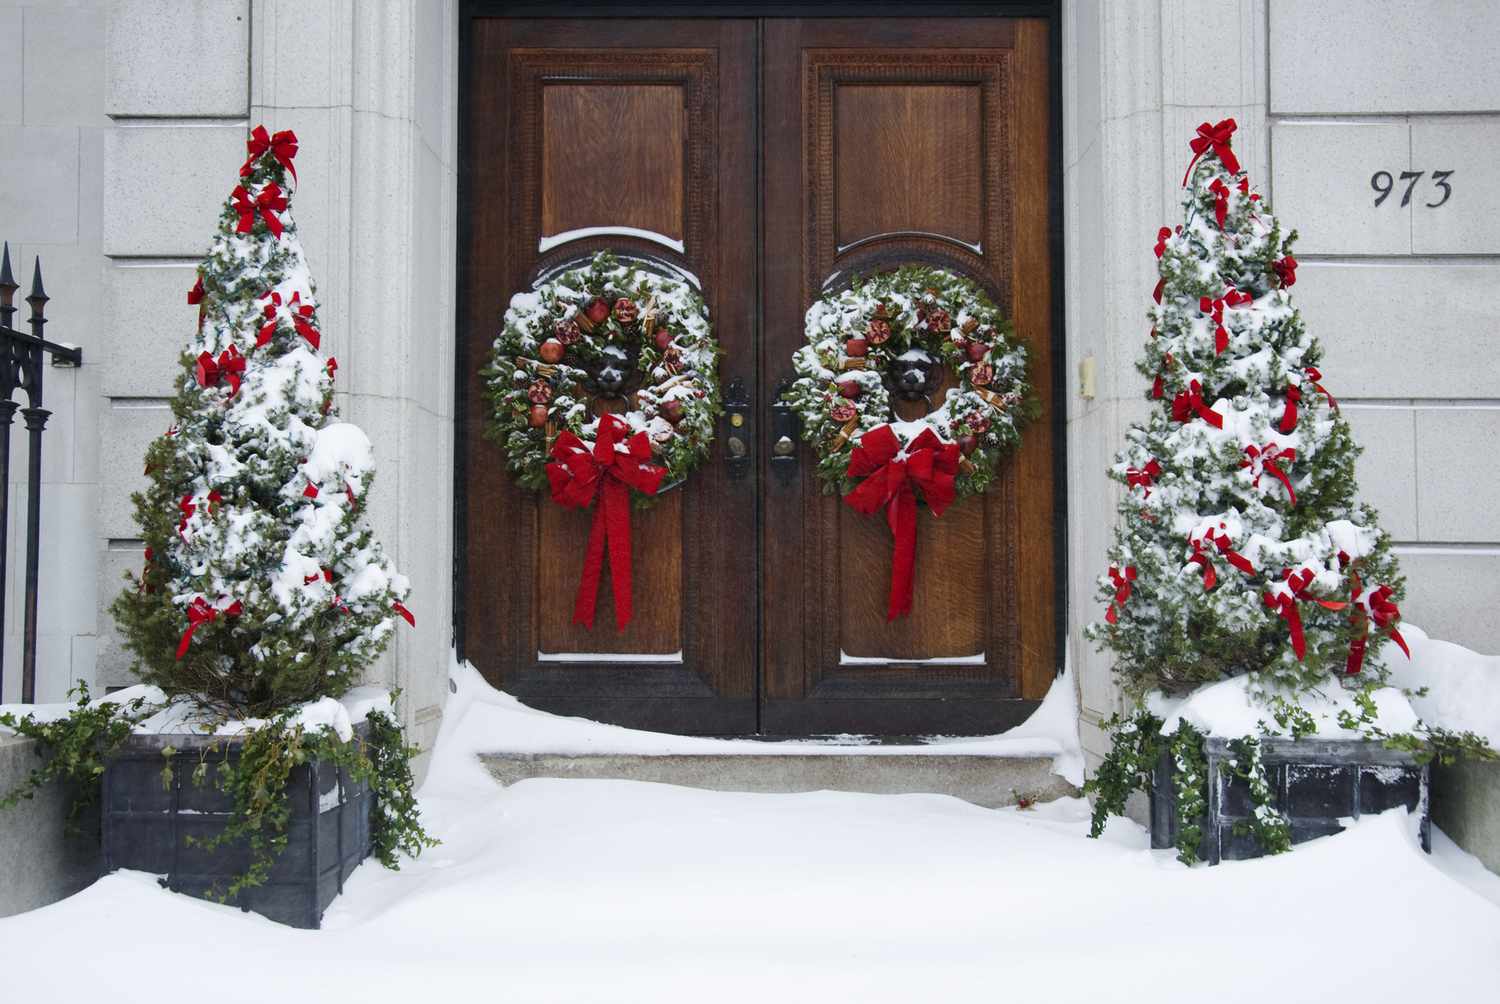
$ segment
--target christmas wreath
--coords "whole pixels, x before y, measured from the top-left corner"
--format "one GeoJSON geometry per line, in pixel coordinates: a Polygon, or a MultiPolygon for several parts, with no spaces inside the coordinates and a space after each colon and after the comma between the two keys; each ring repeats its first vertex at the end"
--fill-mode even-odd
{"type": "Polygon", "coordinates": [[[595,595],[608,542],[618,626],[623,629],[631,617],[629,519],[632,500],[639,505],[683,482],[690,471],[708,456],[721,407],[716,372],[717,349],[704,300],[689,283],[598,252],[587,264],[564,271],[513,297],[484,375],[493,409],[489,432],[507,452],[509,466],[521,484],[534,489],[549,488],[553,500],[566,507],[586,507],[598,500],[573,620],[592,627],[595,595]],[[593,399],[615,399],[626,405],[623,413],[595,416],[590,404],[593,399]]]}
{"type": "Polygon", "coordinates": [[[1000,455],[1019,444],[1022,425],[1037,409],[1026,381],[1026,353],[999,310],[975,282],[952,272],[932,267],[910,266],[865,278],[816,301],[806,313],[806,343],[793,357],[798,378],[785,395],[801,420],[802,435],[819,453],[818,473],[828,492],[839,491],[851,507],[868,514],[885,508],[896,541],[889,615],[890,620],[910,612],[917,490],[936,516],[957,499],[982,493],[994,478],[1000,455]],[[923,417],[902,421],[895,412],[896,402],[928,403],[923,417]],[[953,382],[939,403],[932,396],[943,386],[945,366],[953,382]]]}

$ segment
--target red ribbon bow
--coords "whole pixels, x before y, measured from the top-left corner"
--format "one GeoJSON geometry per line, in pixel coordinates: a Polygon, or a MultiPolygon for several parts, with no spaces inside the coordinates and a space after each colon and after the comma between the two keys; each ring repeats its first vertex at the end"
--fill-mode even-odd
{"type": "Polygon", "coordinates": [[[1117,610],[1122,610],[1133,589],[1133,583],[1137,577],[1137,569],[1133,566],[1126,566],[1123,573],[1115,566],[1111,564],[1108,574],[1111,582],[1115,588],[1115,595],[1107,611],[1105,618],[1108,624],[1117,624],[1117,610]]]}
{"type": "Polygon", "coordinates": [[[1249,559],[1232,548],[1232,542],[1227,532],[1222,533],[1210,526],[1199,536],[1190,535],[1189,540],[1192,550],[1188,563],[1199,564],[1203,570],[1203,583],[1205,591],[1212,590],[1217,582],[1216,572],[1208,555],[1204,553],[1204,544],[1212,546],[1225,556],[1231,565],[1248,575],[1255,575],[1256,571],[1249,559]]]}
{"type": "Polygon", "coordinates": [[[269,135],[263,125],[258,125],[253,129],[247,144],[248,157],[240,172],[241,177],[248,176],[253,169],[254,163],[269,150],[277,161],[292,175],[294,181],[298,180],[295,168],[292,162],[298,151],[298,141],[294,132],[290,130],[279,131],[273,135],[269,135]]]}
{"type": "Polygon", "coordinates": [[[1245,448],[1246,458],[1241,463],[1241,468],[1250,468],[1252,476],[1252,485],[1258,488],[1262,474],[1269,474],[1281,481],[1286,489],[1293,507],[1297,506],[1296,495],[1288,476],[1277,464],[1282,461],[1289,463],[1295,462],[1297,454],[1295,449],[1282,449],[1276,444],[1272,443],[1261,448],[1252,444],[1245,448]]]}
{"type": "MultiPolygon", "coordinates": [[[[315,350],[319,348],[320,340],[320,332],[310,324],[315,310],[314,305],[301,303],[299,290],[293,294],[287,305],[295,329],[311,346],[315,350]]],[[[279,291],[272,290],[261,298],[268,301],[263,309],[263,315],[266,319],[258,333],[256,347],[258,348],[270,342],[277,330],[282,300],[279,291]]]]}
{"type": "Polygon", "coordinates": [[[1227,215],[1230,191],[1220,178],[1216,178],[1209,187],[1210,192],[1214,195],[1214,212],[1218,228],[1222,231],[1227,215]]]}
{"type": "MultiPolygon", "coordinates": [[[[1286,403],[1279,427],[1282,434],[1289,434],[1295,429],[1298,419],[1298,404],[1302,398],[1302,392],[1298,386],[1289,384],[1285,392],[1286,403]]],[[[1332,410],[1337,411],[1339,406],[1336,400],[1321,383],[1321,372],[1315,367],[1306,367],[1305,374],[1313,388],[1326,397],[1332,410]]]]}
{"type": "Polygon", "coordinates": [[[1155,256],[1159,259],[1163,256],[1167,240],[1171,237],[1172,233],[1171,229],[1167,227],[1161,227],[1158,232],[1157,237],[1157,241],[1154,247],[1155,256]]]}
{"type": "Polygon", "coordinates": [[[593,448],[570,431],[562,432],[552,446],[546,470],[553,501],[567,508],[585,508],[597,499],[582,575],[575,599],[573,622],[592,628],[607,544],[617,628],[623,631],[633,616],[630,522],[630,489],[654,496],[667,472],[664,467],[650,463],[652,451],[649,438],[643,431],[630,436],[628,426],[614,414],[601,416],[593,448]],[[625,453],[616,449],[617,442],[626,445],[625,453]]]}
{"type": "Polygon", "coordinates": [[[1145,490],[1143,498],[1149,498],[1156,479],[1161,474],[1162,468],[1156,459],[1152,457],[1143,468],[1128,467],[1126,471],[1127,486],[1131,488],[1142,486],[1145,490]]]}
{"type": "Polygon", "coordinates": [[[253,227],[255,215],[259,213],[273,237],[279,238],[285,228],[276,213],[287,210],[288,201],[275,183],[267,183],[252,202],[244,186],[236,186],[231,195],[234,208],[239,217],[235,232],[243,234],[250,233],[253,227]]]}
{"type": "Polygon", "coordinates": [[[1310,594],[1308,589],[1316,574],[1308,567],[1295,571],[1283,569],[1283,583],[1278,584],[1270,591],[1263,594],[1263,602],[1287,621],[1292,647],[1299,661],[1303,660],[1305,653],[1305,639],[1302,621],[1296,603],[1300,599],[1314,602],[1330,610],[1339,611],[1347,606],[1343,602],[1324,600],[1310,594]]]}
{"type": "Polygon", "coordinates": [[[955,500],[955,481],[961,451],[956,443],[943,443],[930,428],[923,430],[904,450],[894,430],[886,424],[862,434],[852,454],[847,472],[849,477],[865,479],[843,498],[850,507],[868,516],[885,507],[886,519],[895,541],[888,606],[888,622],[911,613],[916,536],[916,488],[921,488],[923,498],[937,517],[955,500]]]}
{"type": "Polygon", "coordinates": [[[200,353],[195,366],[195,378],[200,387],[206,388],[218,385],[221,380],[229,382],[231,390],[230,398],[236,396],[241,386],[242,375],[246,369],[246,361],[235,345],[231,344],[216,359],[207,352],[200,353]]]}
{"type": "Polygon", "coordinates": [[[1199,381],[1192,380],[1188,391],[1179,392],[1174,398],[1172,408],[1173,421],[1188,422],[1195,414],[1215,428],[1223,428],[1223,418],[1204,402],[1199,381]]]}
{"type": "Polygon", "coordinates": [[[220,616],[233,617],[240,616],[244,608],[238,599],[228,606],[221,609],[208,603],[202,596],[196,596],[186,610],[188,626],[180,639],[175,658],[180,661],[188,652],[194,632],[200,625],[214,621],[220,616]]]}
{"type": "Polygon", "coordinates": [[[1295,284],[1295,274],[1298,264],[1294,257],[1288,255],[1272,262],[1272,268],[1282,289],[1295,284]]]}
{"type": "Polygon", "coordinates": [[[1368,591],[1362,590],[1358,576],[1354,574],[1352,600],[1355,610],[1353,621],[1360,634],[1352,640],[1346,664],[1346,675],[1355,675],[1361,672],[1367,646],[1370,620],[1374,622],[1377,628],[1385,631],[1410,660],[1410,651],[1397,626],[1401,616],[1398,607],[1390,598],[1394,592],[1393,587],[1386,585],[1368,591]]]}
{"type": "Polygon", "coordinates": [[[1206,120],[1198,127],[1196,136],[1189,142],[1194,155],[1187,168],[1182,184],[1186,187],[1194,166],[1200,157],[1211,148],[1226,169],[1231,174],[1238,174],[1240,165],[1230,145],[1231,138],[1237,127],[1234,118],[1227,118],[1212,126],[1206,120]]]}

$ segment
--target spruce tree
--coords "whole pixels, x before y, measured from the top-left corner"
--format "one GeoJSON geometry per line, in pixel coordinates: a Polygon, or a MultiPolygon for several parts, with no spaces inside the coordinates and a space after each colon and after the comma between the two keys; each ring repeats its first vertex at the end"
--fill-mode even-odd
{"type": "Polygon", "coordinates": [[[1116,673],[1132,697],[1152,688],[1172,691],[1251,671],[1290,688],[1317,684],[1335,676],[1382,675],[1381,650],[1388,638],[1403,646],[1397,625],[1403,584],[1375,511],[1356,501],[1355,462],[1359,449],[1323,382],[1321,346],[1308,332],[1288,293],[1297,276],[1293,242],[1260,195],[1252,191],[1231,147],[1234,120],[1200,128],[1184,187],[1181,225],[1159,230],[1155,250],[1160,263],[1149,340],[1138,368],[1150,382],[1153,411],[1145,425],[1133,425],[1110,473],[1126,490],[1099,594],[1108,614],[1090,633],[1116,656],[1116,673]]]}
{"type": "Polygon", "coordinates": [[[260,715],[349,688],[387,643],[396,617],[413,618],[404,605],[408,582],[396,572],[361,517],[374,475],[371,443],[358,427],[338,421],[333,409],[334,359],[321,356],[321,332],[312,280],[289,207],[297,143],[291,131],[271,135],[257,126],[248,144],[249,155],[220,215],[217,233],[187,302],[199,304],[198,326],[184,355],[171,406],[176,423],[146,451],[149,486],[132,498],[146,549],[146,566],[111,606],[143,679],[223,713],[260,715]]]}

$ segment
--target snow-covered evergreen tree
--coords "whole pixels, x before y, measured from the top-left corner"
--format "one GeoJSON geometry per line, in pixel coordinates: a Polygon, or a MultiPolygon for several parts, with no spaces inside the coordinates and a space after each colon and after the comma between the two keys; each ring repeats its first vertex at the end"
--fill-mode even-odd
{"type": "Polygon", "coordinates": [[[1288,686],[1315,684],[1334,674],[1380,673],[1380,649],[1397,631],[1402,582],[1374,510],[1356,502],[1355,460],[1359,451],[1333,397],[1323,388],[1318,341],[1308,333],[1287,292],[1295,281],[1294,232],[1286,235],[1263,199],[1251,190],[1230,146],[1234,122],[1200,129],[1182,203],[1183,223],[1160,231],[1155,250],[1160,261],[1150,339],[1139,368],[1150,381],[1155,408],[1147,424],[1132,427],[1110,475],[1128,487],[1099,595],[1109,608],[1104,623],[1091,626],[1092,635],[1116,655],[1116,672],[1129,692],[1173,690],[1252,671],[1288,686]]]}
{"type": "Polygon", "coordinates": [[[258,714],[347,689],[386,645],[396,616],[412,619],[403,602],[409,589],[361,520],[374,472],[371,442],[358,427],[338,421],[332,410],[335,360],[323,358],[313,284],[288,204],[298,144],[290,131],[270,135],[257,126],[238,183],[224,204],[216,237],[187,300],[200,306],[198,329],[188,345],[172,406],[176,424],[150,446],[146,459],[150,486],[133,498],[147,551],[144,572],[111,606],[144,679],[173,694],[188,694],[221,711],[258,714]]]}

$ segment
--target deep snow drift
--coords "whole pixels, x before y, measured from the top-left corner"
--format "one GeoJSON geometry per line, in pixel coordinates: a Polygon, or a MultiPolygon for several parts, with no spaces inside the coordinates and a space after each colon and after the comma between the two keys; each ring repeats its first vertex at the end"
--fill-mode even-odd
{"type": "Polygon", "coordinates": [[[1411,819],[1399,812],[1365,819],[1344,834],[1304,845],[1279,858],[1189,870],[1147,847],[1143,831],[1117,819],[1101,841],[1086,840],[1086,804],[1070,799],[1030,810],[984,810],[944,796],[840,794],[759,795],[711,792],[632,782],[533,780],[500,790],[468,752],[493,745],[494,727],[507,719],[506,701],[466,673],[448,707],[422,803],[428,825],[445,843],[395,874],[368,863],[357,871],[317,932],[294,931],[244,913],[161,891],[150,875],[118,872],[68,901],[0,922],[0,985],[7,1000],[160,1002],[163,995],[206,994],[216,1001],[589,1001],[1200,1001],[1389,1001],[1481,999],[1500,977],[1500,882],[1438,834],[1432,858],[1416,848],[1411,819]]]}

